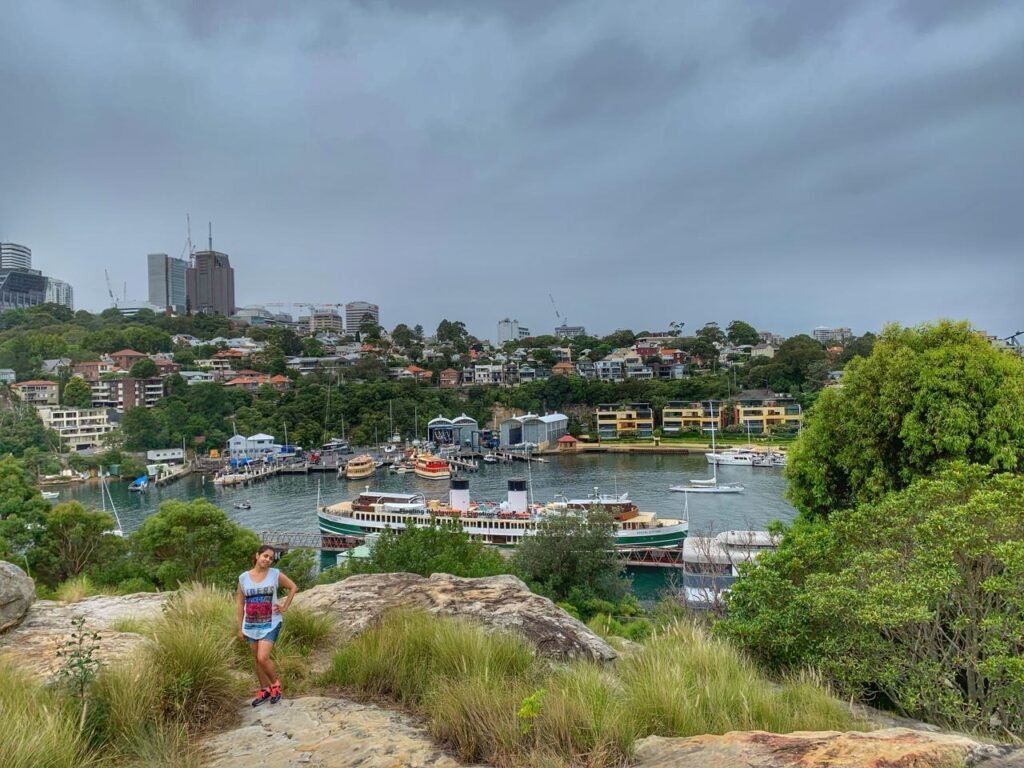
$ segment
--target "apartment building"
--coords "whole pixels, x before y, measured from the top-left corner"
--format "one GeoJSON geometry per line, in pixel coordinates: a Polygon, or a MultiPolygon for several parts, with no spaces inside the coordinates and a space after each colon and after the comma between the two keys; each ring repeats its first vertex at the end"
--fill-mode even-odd
{"type": "Polygon", "coordinates": [[[725,425],[725,416],[721,401],[694,402],[678,401],[671,401],[662,409],[662,430],[664,434],[677,434],[681,432],[692,432],[696,431],[709,433],[713,430],[721,431],[725,425]]]}
{"type": "Polygon", "coordinates": [[[505,366],[500,364],[478,364],[473,367],[473,383],[478,385],[501,384],[505,384],[505,366]]]}
{"type": "Polygon", "coordinates": [[[116,425],[110,421],[107,409],[98,408],[40,407],[38,411],[44,426],[57,432],[66,448],[75,451],[101,447],[102,436],[114,430],[116,425]]]}
{"type": "Polygon", "coordinates": [[[753,434],[762,434],[777,428],[798,429],[802,422],[802,409],[792,396],[773,392],[767,389],[742,391],[737,397],[733,410],[733,422],[753,434]]]}
{"type": "Polygon", "coordinates": [[[137,407],[153,407],[164,395],[164,380],[158,377],[141,379],[126,377],[118,377],[91,382],[93,408],[111,408],[122,411],[137,407]]]}
{"type": "Polygon", "coordinates": [[[460,372],[451,368],[446,368],[439,373],[439,386],[443,389],[455,388],[459,386],[461,382],[462,376],[460,372]]]}
{"type": "Polygon", "coordinates": [[[654,426],[654,413],[649,403],[633,403],[624,405],[604,404],[598,406],[595,414],[595,418],[599,440],[612,440],[635,437],[640,438],[649,438],[653,436],[654,426]]]}
{"type": "Polygon", "coordinates": [[[45,380],[31,380],[17,383],[11,385],[12,390],[18,393],[23,402],[36,406],[45,405],[56,405],[58,401],[58,383],[45,380]]]}

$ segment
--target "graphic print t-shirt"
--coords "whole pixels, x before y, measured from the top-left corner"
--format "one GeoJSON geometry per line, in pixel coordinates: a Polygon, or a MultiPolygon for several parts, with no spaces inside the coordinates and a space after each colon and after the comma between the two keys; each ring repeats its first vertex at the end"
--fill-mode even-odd
{"type": "Polygon", "coordinates": [[[281,621],[280,614],[275,613],[273,609],[277,602],[279,570],[271,567],[263,580],[257,583],[253,582],[247,570],[239,576],[239,584],[244,597],[243,634],[250,639],[261,639],[271,632],[281,621]]]}

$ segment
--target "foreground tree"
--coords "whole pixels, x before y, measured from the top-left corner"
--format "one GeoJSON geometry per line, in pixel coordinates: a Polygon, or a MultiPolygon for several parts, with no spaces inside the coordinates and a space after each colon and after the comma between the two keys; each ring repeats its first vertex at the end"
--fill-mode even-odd
{"type": "Polygon", "coordinates": [[[114,562],[122,556],[126,547],[123,539],[112,534],[116,524],[112,516],[104,512],[86,509],[78,502],[68,502],[57,505],[47,516],[45,526],[29,555],[36,578],[51,587],[65,580],[79,575],[95,565],[114,562]]]}
{"type": "Polygon", "coordinates": [[[588,603],[596,600],[616,604],[628,594],[630,583],[624,572],[624,567],[614,551],[614,531],[612,519],[606,512],[595,509],[582,514],[551,516],[538,528],[535,535],[526,537],[516,548],[513,560],[514,570],[536,590],[558,601],[569,601],[584,614],[591,613],[588,603]]]}
{"type": "Polygon", "coordinates": [[[230,587],[235,583],[238,573],[251,565],[251,557],[260,543],[256,535],[231,521],[223,511],[203,498],[190,502],[172,501],[164,502],[157,513],[147,518],[139,529],[132,534],[129,541],[133,557],[151,576],[158,587],[175,590],[179,584],[196,581],[230,587]]]}
{"type": "Polygon", "coordinates": [[[728,618],[717,628],[777,671],[795,671],[809,664],[823,670],[842,693],[889,704],[907,715],[964,729],[988,729],[1001,734],[1024,731],[1024,516],[1024,478],[958,462],[931,479],[922,479],[878,502],[835,512],[828,520],[800,518],[788,532],[778,552],[765,555],[730,591],[728,618]]]}
{"type": "Polygon", "coordinates": [[[0,461],[0,557],[6,558],[23,555],[37,538],[43,529],[50,506],[42,497],[18,461],[9,456],[0,461]]]}
{"type": "Polygon", "coordinates": [[[1004,471],[1020,471],[1024,465],[1024,361],[994,349],[965,323],[943,322],[913,330],[890,325],[881,335],[868,358],[853,358],[845,369],[842,388],[826,388],[807,417],[800,440],[791,452],[787,471],[789,499],[805,514],[824,517],[835,510],[878,499],[953,460],[964,460],[1004,471]]]}

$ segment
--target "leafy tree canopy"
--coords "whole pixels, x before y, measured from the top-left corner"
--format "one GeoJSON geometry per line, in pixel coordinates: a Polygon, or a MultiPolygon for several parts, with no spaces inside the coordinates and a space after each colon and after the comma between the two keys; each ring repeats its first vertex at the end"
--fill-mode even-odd
{"type": "Polygon", "coordinates": [[[92,401],[92,391],[88,382],[80,376],[73,376],[64,387],[63,396],[63,401],[64,405],[74,408],[86,408],[91,407],[92,401]]]}
{"type": "Polygon", "coordinates": [[[156,364],[151,358],[145,358],[138,361],[132,365],[129,374],[132,378],[143,379],[156,377],[158,374],[158,369],[156,364]]]}
{"type": "Polygon", "coordinates": [[[800,440],[790,453],[788,498],[805,514],[826,516],[833,510],[880,498],[885,493],[905,487],[914,479],[930,473],[943,463],[959,459],[1006,471],[1020,471],[1024,457],[1024,361],[996,350],[965,323],[944,322],[919,328],[886,327],[869,357],[852,359],[844,372],[843,387],[825,389],[807,417],[800,440]]]}
{"type": "Polygon", "coordinates": [[[80,575],[91,567],[117,560],[124,554],[126,547],[124,539],[114,535],[115,522],[112,516],[104,512],[87,509],[77,502],[68,502],[57,505],[47,515],[45,525],[29,555],[34,577],[52,588],[64,580],[80,575]]]}
{"type": "Polygon", "coordinates": [[[751,325],[743,321],[738,320],[734,320],[727,326],[726,333],[729,343],[735,345],[755,345],[760,343],[760,333],[751,325]]]}
{"type": "Polygon", "coordinates": [[[6,558],[23,554],[35,541],[43,529],[47,513],[51,510],[49,503],[44,500],[18,461],[9,455],[0,460],[0,556],[6,558]]]}
{"type": "Polygon", "coordinates": [[[1024,666],[1020,661],[1024,617],[1024,477],[992,473],[991,468],[957,462],[932,478],[916,480],[906,489],[855,509],[837,511],[827,520],[798,518],[777,552],[764,555],[733,587],[728,599],[730,615],[717,628],[778,671],[794,671],[809,665],[824,670],[843,693],[867,698],[879,697],[907,715],[966,729],[989,729],[1018,733],[1024,730],[1024,666]]]}
{"type": "Polygon", "coordinates": [[[223,511],[203,498],[191,502],[169,501],[162,503],[157,513],[147,518],[139,529],[131,534],[129,541],[133,556],[152,576],[157,585],[166,589],[175,589],[179,584],[195,581],[210,583],[229,588],[235,584],[238,574],[251,565],[251,557],[261,543],[256,535],[231,521],[223,511]]]}

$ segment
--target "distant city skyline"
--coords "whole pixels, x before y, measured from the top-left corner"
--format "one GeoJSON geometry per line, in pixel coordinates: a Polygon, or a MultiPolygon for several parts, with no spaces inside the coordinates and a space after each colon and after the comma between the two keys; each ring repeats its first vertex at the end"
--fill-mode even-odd
{"type": "Polygon", "coordinates": [[[147,253],[187,259],[185,216],[213,226],[236,274],[234,305],[368,301],[378,305],[387,326],[420,324],[431,333],[441,319],[460,320],[479,338],[493,338],[499,318],[517,318],[535,334],[575,324],[598,336],[624,325],[644,331],[738,319],[787,336],[825,326],[877,331],[890,321],[913,325],[949,316],[1003,337],[1024,328],[1024,233],[1018,205],[1024,194],[1023,4],[1002,0],[867,0],[861,3],[612,1],[345,0],[282,4],[235,0],[186,4],[38,1],[10,4],[0,27],[0,66],[5,110],[0,145],[8,149],[0,193],[0,239],[29,245],[44,270],[74,286],[76,306],[96,312],[109,306],[105,269],[119,295],[148,296],[147,253]]]}

